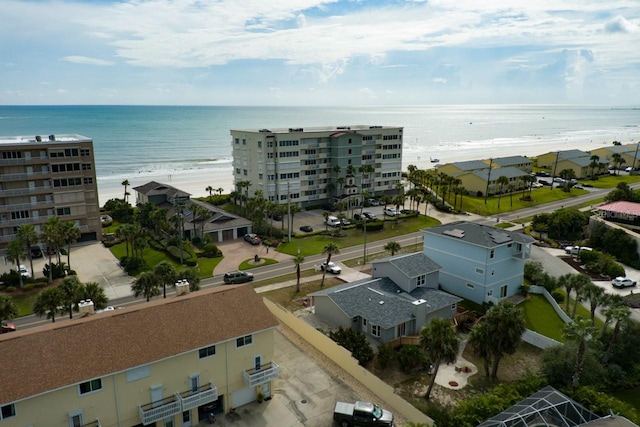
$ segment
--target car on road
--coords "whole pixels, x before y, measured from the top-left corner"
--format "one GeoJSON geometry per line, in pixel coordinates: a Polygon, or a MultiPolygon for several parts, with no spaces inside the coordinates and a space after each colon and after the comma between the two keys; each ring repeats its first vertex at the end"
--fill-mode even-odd
{"type": "Polygon", "coordinates": [[[384,210],[384,215],[395,217],[393,216],[398,216],[401,214],[395,208],[389,207],[385,209],[384,210]]]}
{"type": "Polygon", "coordinates": [[[15,323],[2,321],[0,325],[0,334],[12,332],[16,332],[16,328],[15,323]]]}
{"type": "Polygon", "coordinates": [[[312,232],[313,230],[314,229],[310,226],[308,225],[304,225],[300,227],[300,231],[307,232],[312,232]]]}
{"type": "Polygon", "coordinates": [[[224,274],[223,280],[225,284],[237,284],[249,282],[253,281],[254,277],[253,273],[242,271],[231,271],[224,274]]]}
{"type": "Polygon", "coordinates": [[[341,225],[344,226],[350,225],[351,223],[350,221],[346,219],[342,219],[341,221],[341,225]]]}
{"type": "Polygon", "coordinates": [[[620,288],[631,287],[635,287],[637,283],[631,279],[626,277],[621,277],[621,276],[613,279],[611,283],[613,287],[620,288]]]}
{"type": "Polygon", "coordinates": [[[541,180],[543,179],[539,180],[538,179],[538,183],[544,186],[549,186],[552,184],[549,181],[545,180],[541,180]]]}
{"type": "Polygon", "coordinates": [[[629,166],[625,168],[625,172],[629,172],[633,171],[633,167],[629,166]]]}
{"type": "Polygon", "coordinates": [[[261,239],[260,238],[257,234],[254,233],[244,234],[244,240],[254,245],[257,245],[261,243],[261,239]]]}
{"type": "Polygon", "coordinates": [[[326,271],[331,273],[334,274],[340,274],[341,272],[341,267],[340,267],[333,262],[329,262],[327,266],[326,260],[325,262],[321,263],[320,267],[323,272],[326,268],[326,271]]]}
{"type": "Polygon", "coordinates": [[[31,256],[33,258],[39,258],[43,257],[43,253],[39,246],[34,246],[30,248],[31,256]]]}

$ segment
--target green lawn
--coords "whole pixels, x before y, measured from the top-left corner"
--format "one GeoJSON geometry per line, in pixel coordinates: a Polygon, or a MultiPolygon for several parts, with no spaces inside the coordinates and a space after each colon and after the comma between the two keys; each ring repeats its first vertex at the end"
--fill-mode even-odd
{"type": "Polygon", "coordinates": [[[527,328],[543,335],[561,342],[566,341],[562,335],[562,330],[564,323],[560,317],[556,313],[552,307],[542,295],[534,294],[530,294],[528,300],[521,304],[527,328]]]}
{"type": "Polygon", "coordinates": [[[596,188],[614,188],[621,182],[625,182],[629,184],[640,182],[640,175],[629,175],[626,174],[622,175],[607,175],[601,176],[596,180],[579,180],[581,185],[587,184],[591,185],[596,188]]]}
{"type": "Polygon", "coordinates": [[[269,265],[276,264],[278,263],[278,261],[273,259],[263,257],[259,259],[265,261],[259,264],[254,264],[254,258],[251,258],[244,261],[239,265],[238,269],[243,271],[246,270],[250,269],[269,265]]]}
{"type": "Polygon", "coordinates": [[[34,290],[25,293],[19,292],[11,293],[7,294],[13,299],[18,308],[18,317],[26,316],[33,314],[33,305],[40,291],[40,289],[34,290]]]}
{"type": "MultiPolygon", "coordinates": [[[[291,242],[282,244],[277,249],[277,251],[291,255],[295,255],[299,252],[304,256],[308,256],[320,254],[327,243],[335,243],[341,248],[359,245],[364,243],[363,231],[355,228],[343,230],[347,233],[347,237],[337,237],[321,234],[307,237],[295,238],[291,242]]],[[[403,235],[440,224],[440,221],[434,218],[420,215],[417,217],[410,217],[402,218],[397,221],[393,220],[386,220],[384,224],[384,230],[373,232],[367,231],[367,242],[371,242],[403,235]]]]}

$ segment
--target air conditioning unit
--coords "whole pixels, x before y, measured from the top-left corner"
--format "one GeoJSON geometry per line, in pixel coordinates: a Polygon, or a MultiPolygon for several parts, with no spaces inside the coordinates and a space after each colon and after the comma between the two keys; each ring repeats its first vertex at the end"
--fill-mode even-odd
{"type": "Polygon", "coordinates": [[[87,314],[95,314],[94,305],[94,303],[89,299],[85,300],[81,300],[78,305],[80,317],[87,314]]]}
{"type": "Polygon", "coordinates": [[[189,293],[189,282],[185,279],[183,279],[178,281],[175,285],[176,289],[176,296],[180,296],[189,293]]]}

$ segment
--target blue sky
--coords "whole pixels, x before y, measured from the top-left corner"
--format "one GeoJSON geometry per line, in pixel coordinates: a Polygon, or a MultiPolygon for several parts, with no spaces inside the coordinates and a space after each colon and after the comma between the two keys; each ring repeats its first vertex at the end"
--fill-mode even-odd
{"type": "Polygon", "coordinates": [[[595,105],[638,105],[640,97],[640,0],[436,0],[430,1],[292,0],[0,0],[0,105],[126,104],[165,105],[397,105],[488,103],[582,104],[595,105]]]}

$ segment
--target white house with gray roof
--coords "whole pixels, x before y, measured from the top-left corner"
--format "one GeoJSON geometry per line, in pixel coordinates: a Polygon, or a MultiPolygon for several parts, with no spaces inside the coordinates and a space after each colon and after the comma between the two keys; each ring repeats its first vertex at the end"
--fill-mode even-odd
{"type": "Polygon", "coordinates": [[[528,235],[470,222],[460,221],[425,229],[423,231],[424,240],[423,253],[441,266],[439,273],[440,289],[477,303],[496,303],[519,292],[523,282],[524,263],[530,258],[531,248],[534,239],[528,235]]]}
{"type": "Polygon", "coordinates": [[[457,312],[457,305],[461,298],[438,290],[438,273],[440,266],[422,253],[400,255],[373,262],[372,277],[310,294],[314,301],[316,316],[336,326],[361,330],[378,342],[386,343],[403,336],[418,335],[420,330],[433,318],[451,319],[457,312]]]}

